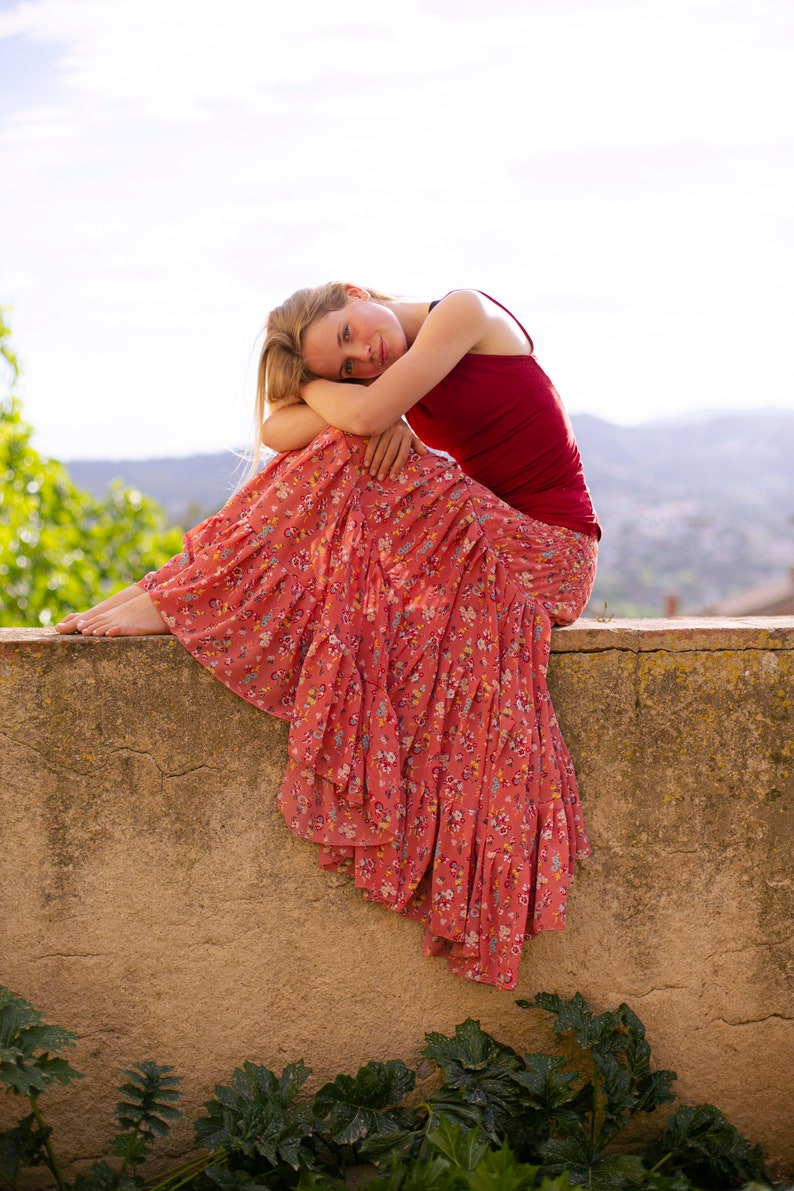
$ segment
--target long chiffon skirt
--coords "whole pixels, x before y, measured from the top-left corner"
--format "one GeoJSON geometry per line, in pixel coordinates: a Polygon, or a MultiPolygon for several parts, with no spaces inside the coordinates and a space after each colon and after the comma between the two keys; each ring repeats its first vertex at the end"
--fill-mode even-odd
{"type": "Polygon", "coordinates": [[[551,623],[574,620],[587,602],[595,570],[595,539],[538,523],[508,507],[444,458],[412,456],[398,481],[376,482],[362,466],[364,441],[328,428],[307,449],[278,456],[212,517],[185,536],[184,552],[141,581],[171,630],[196,659],[239,696],[290,723],[287,769],[277,802],[293,832],[319,845],[322,866],[351,873],[366,897],[425,924],[425,954],[445,955],[454,973],[509,989],[515,987],[523,942],[540,931],[563,928],[575,858],[589,853],[571,760],[557,724],[546,683],[551,623]]]}

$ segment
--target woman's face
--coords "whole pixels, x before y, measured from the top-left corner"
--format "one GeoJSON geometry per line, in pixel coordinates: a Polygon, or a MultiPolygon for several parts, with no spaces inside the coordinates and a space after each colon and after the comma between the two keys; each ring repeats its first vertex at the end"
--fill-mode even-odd
{"type": "Polygon", "coordinates": [[[303,357],[307,366],[315,375],[332,380],[372,379],[378,376],[407,350],[407,341],[401,324],[390,308],[375,301],[363,290],[349,286],[347,304],[317,320],[306,329],[303,339],[303,357]]]}

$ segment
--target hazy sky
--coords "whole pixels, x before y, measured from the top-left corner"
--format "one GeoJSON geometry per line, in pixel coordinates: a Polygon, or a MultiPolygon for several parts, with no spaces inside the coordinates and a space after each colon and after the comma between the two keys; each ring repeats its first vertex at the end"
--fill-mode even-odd
{"type": "Polygon", "coordinates": [[[461,286],[480,287],[510,305],[533,334],[538,356],[572,410],[627,423],[707,408],[794,407],[794,53],[794,5],[788,0],[393,0],[0,0],[0,304],[9,305],[16,348],[25,369],[20,392],[40,450],[59,458],[148,456],[213,451],[244,444],[250,432],[258,336],[268,310],[300,285],[336,278],[429,299],[461,286]]]}

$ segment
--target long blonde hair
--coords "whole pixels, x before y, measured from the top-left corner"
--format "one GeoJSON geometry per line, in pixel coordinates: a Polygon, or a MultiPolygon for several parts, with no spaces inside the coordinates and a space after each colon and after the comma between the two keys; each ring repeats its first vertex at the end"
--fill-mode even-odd
{"type": "MultiPolygon", "coordinates": [[[[331,282],[322,285],[298,290],[281,305],[270,312],[265,327],[265,335],[259,358],[255,412],[255,450],[258,457],[261,446],[261,427],[265,419],[268,405],[299,399],[301,385],[318,377],[306,366],[302,353],[304,335],[309,326],[332,311],[340,309],[348,303],[348,283],[331,282]]],[[[368,294],[376,301],[392,301],[390,296],[371,289],[368,294]]]]}

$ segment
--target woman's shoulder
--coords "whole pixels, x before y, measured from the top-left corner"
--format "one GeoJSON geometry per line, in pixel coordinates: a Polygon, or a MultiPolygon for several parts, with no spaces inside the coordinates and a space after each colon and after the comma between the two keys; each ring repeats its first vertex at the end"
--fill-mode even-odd
{"type": "Polygon", "coordinates": [[[486,312],[493,301],[486,294],[476,289],[461,288],[449,291],[441,298],[430,303],[431,311],[435,309],[479,311],[486,312]]]}
{"type": "Polygon", "coordinates": [[[448,292],[440,299],[430,304],[428,320],[437,325],[444,324],[448,327],[454,326],[458,327],[467,326],[473,342],[478,341],[487,333],[493,317],[493,311],[499,309],[481,292],[474,289],[457,289],[448,292]]]}
{"type": "Polygon", "coordinates": [[[428,311],[416,341],[434,350],[440,341],[448,342],[453,338],[462,344],[462,354],[471,350],[480,350],[476,346],[488,331],[489,316],[486,306],[477,290],[453,290],[429,305],[428,311]]]}
{"type": "Polygon", "coordinates": [[[431,306],[431,315],[443,313],[445,320],[465,320],[479,329],[478,344],[471,349],[475,353],[501,355],[532,354],[533,348],[531,337],[513,313],[496,299],[482,291],[474,289],[460,289],[451,291],[431,306]]]}

